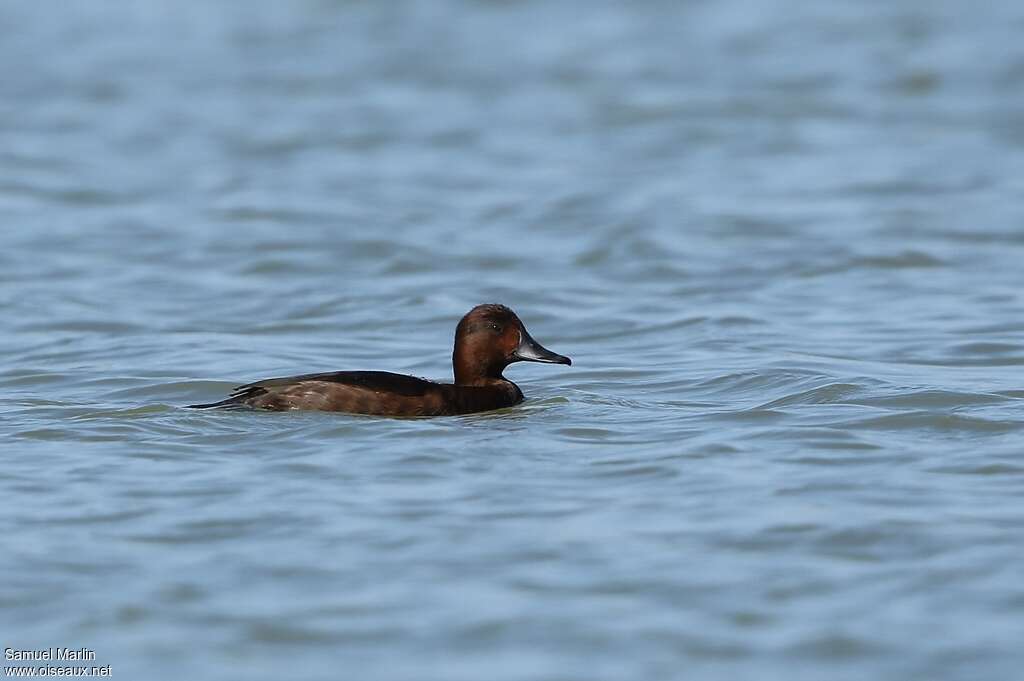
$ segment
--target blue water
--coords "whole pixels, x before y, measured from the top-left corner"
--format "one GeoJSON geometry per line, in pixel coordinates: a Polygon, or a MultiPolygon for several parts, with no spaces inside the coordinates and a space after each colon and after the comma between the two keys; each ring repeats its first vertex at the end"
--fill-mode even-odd
{"type": "Polygon", "coordinates": [[[448,681],[679,679],[1013,679],[1024,664],[1024,294],[1024,5],[1006,0],[974,7],[961,2],[483,2],[85,2],[0,4],[0,402],[0,647],[89,647],[117,679],[408,679],[448,681]],[[233,385],[271,376],[344,369],[391,370],[447,381],[454,324],[474,304],[496,301],[514,307],[538,342],[575,360],[573,367],[521,364],[507,370],[528,398],[517,408],[466,417],[402,420],[315,413],[194,412],[181,405],[221,398],[233,385]]]}

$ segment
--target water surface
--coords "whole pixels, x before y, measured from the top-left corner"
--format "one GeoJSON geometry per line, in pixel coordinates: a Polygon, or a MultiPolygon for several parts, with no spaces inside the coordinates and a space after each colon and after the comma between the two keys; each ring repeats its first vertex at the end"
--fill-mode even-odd
{"type": "Polygon", "coordinates": [[[0,646],[87,646],[122,679],[493,679],[995,679],[1019,675],[1024,637],[1024,458],[1024,203],[1024,10],[1019,3],[901,2],[393,2],[146,2],[0,5],[0,140],[0,537],[0,646]],[[502,412],[428,420],[184,410],[252,379],[322,370],[377,369],[447,380],[454,324],[472,305],[495,300],[513,306],[542,344],[575,360],[572,367],[518,364],[508,370],[529,401],[502,412]]]}

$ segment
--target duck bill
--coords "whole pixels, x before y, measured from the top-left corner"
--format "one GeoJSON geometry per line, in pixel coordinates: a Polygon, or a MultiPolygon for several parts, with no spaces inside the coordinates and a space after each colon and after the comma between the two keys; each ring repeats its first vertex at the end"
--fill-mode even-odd
{"type": "Polygon", "coordinates": [[[557,354],[545,348],[538,343],[523,329],[521,333],[520,343],[514,353],[514,361],[529,361],[545,363],[552,363],[570,365],[572,363],[570,358],[557,354]]]}

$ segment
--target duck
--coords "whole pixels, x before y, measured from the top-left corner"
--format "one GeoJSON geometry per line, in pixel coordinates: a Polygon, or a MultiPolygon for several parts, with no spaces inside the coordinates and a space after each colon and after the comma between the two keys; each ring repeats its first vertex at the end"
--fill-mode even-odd
{"type": "Polygon", "coordinates": [[[483,304],[474,307],[462,317],[456,328],[452,358],[454,383],[440,383],[417,377],[381,371],[343,371],[307,374],[261,380],[236,387],[227,398],[214,403],[187,405],[194,409],[247,408],[272,411],[310,410],[396,417],[422,417],[459,415],[494,410],[514,406],[524,400],[524,395],[516,384],[504,377],[503,372],[512,363],[523,361],[571,365],[571,359],[548,350],[533,339],[520,319],[510,308],[500,304],[483,304]]]}

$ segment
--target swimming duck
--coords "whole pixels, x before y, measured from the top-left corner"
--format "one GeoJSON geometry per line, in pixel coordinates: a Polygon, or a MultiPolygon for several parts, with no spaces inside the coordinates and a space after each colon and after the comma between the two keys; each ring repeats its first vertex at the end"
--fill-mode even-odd
{"type": "Polygon", "coordinates": [[[497,304],[477,305],[462,318],[456,329],[453,356],[454,384],[443,384],[411,376],[379,371],[345,371],[266,379],[238,387],[224,400],[208,404],[188,405],[192,408],[229,408],[248,407],[275,411],[296,410],[318,410],[389,416],[432,416],[465,414],[513,406],[525,399],[518,386],[504,377],[502,372],[511,362],[526,361],[572,365],[569,358],[547,350],[532,338],[517,315],[510,308],[497,304]]]}

